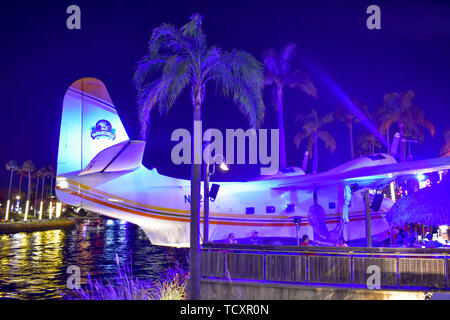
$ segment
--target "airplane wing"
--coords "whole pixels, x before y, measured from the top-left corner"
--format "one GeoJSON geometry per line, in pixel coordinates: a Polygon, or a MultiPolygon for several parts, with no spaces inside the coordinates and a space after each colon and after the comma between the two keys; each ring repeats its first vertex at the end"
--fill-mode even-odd
{"type": "Polygon", "coordinates": [[[363,167],[343,172],[326,172],[302,176],[287,177],[280,179],[278,185],[272,188],[275,190],[292,190],[303,189],[312,190],[331,185],[349,185],[356,184],[360,187],[376,188],[387,184],[393,181],[397,177],[422,173],[427,173],[450,169],[450,157],[437,158],[391,164],[367,167],[363,167]]]}
{"type": "Polygon", "coordinates": [[[137,168],[141,165],[145,146],[145,142],[137,140],[126,140],[103,150],[99,152],[79,174],[81,176],[99,172],[113,172],[129,170],[133,170],[137,168]]]}

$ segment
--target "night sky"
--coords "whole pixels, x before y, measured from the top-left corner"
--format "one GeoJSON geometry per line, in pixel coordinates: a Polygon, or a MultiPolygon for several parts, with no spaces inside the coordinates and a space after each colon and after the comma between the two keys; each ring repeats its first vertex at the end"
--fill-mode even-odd
{"type": "MultiPolygon", "coordinates": [[[[437,157],[444,142],[443,131],[450,126],[450,1],[262,1],[198,1],[92,1],[1,1],[0,8],[1,70],[0,87],[2,98],[0,124],[1,135],[0,162],[2,166],[11,158],[21,162],[31,159],[40,167],[56,164],[62,102],[66,89],[77,79],[88,76],[95,77],[104,82],[131,138],[137,139],[139,135],[136,107],[136,92],[131,81],[136,63],[146,52],[146,46],[153,28],[165,22],[180,26],[186,23],[194,12],[199,12],[204,18],[202,27],[210,45],[217,45],[227,50],[235,48],[246,50],[259,59],[267,47],[281,48],[293,40],[298,48],[292,64],[307,71],[318,89],[318,100],[313,99],[294,89],[286,89],[284,98],[288,164],[300,166],[304,149],[297,151],[292,138],[301,129],[293,123],[295,114],[314,106],[322,113],[333,111],[340,100],[336,93],[316,70],[322,70],[347,96],[358,98],[372,109],[383,103],[383,93],[412,90],[417,94],[414,103],[422,107],[436,128],[435,138],[427,136],[424,144],[412,147],[414,159],[437,157]],[[375,3],[381,7],[381,30],[367,30],[366,25],[366,7],[375,3]],[[73,3],[81,7],[81,30],[67,30],[66,25],[66,8],[73,3]]],[[[187,90],[180,98],[168,116],[161,118],[157,112],[153,113],[144,163],[149,168],[156,167],[160,173],[182,178],[189,178],[190,166],[174,166],[169,159],[172,143],[169,137],[175,128],[192,128],[192,107],[187,90]]],[[[207,90],[203,113],[204,128],[248,128],[247,122],[232,102],[216,94],[212,84],[207,90]]],[[[337,150],[332,156],[320,145],[319,171],[327,170],[349,159],[347,130],[343,123],[337,121],[328,128],[337,140],[337,150]]],[[[258,166],[234,166],[227,175],[217,174],[212,178],[222,180],[244,180],[258,174],[258,166]]],[[[276,115],[266,90],[264,96],[266,107],[265,128],[277,128],[276,115]]],[[[0,189],[7,188],[8,173],[1,168],[0,189]]],[[[362,125],[355,125],[355,136],[363,129],[362,125]]]]}

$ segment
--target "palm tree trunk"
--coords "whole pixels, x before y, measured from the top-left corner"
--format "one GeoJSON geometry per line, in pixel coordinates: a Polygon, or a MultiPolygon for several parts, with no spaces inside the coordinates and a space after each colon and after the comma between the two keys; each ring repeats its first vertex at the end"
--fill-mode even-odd
{"type": "Polygon", "coordinates": [[[53,191],[53,183],[54,177],[52,172],[51,176],[50,185],[50,201],[52,201],[53,191]]]}
{"type": "Polygon", "coordinates": [[[10,179],[8,191],[8,195],[7,204],[5,210],[5,220],[7,220],[9,219],[9,215],[11,208],[11,189],[12,185],[13,173],[14,169],[11,169],[10,172],[10,179]]]}
{"type": "Polygon", "coordinates": [[[13,173],[13,169],[11,169],[10,172],[10,179],[8,193],[8,200],[10,200],[11,190],[12,185],[13,173]]]}
{"type": "Polygon", "coordinates": [[[280,164],[280,168],[285,168],[287,164],[286,158],[285,137],[284,123],[283,106],[283,100],[282,102],[283,94],[283,90],[282,86],[278,86],[277,100],[278,116],[279,141],[279,150],[280,164]]]}
{"type": "Polygon", "coordinates": [[[51,173],[50,182],[50,196],[49,205],[49,209],[51,213],[52,216],[53,210],[52,198],[53,194],[52,192],[53,186],[53,172],[51,173]]]}
{"type": "Polygon", "coordinates": [[[25,211],[24,220],[26,221],[28,217],[29,211],[29,202],[30,196],[31,178],[31,172],[32,171],[28,170],[28,179],[27,194],[27,198],[25,206],[25,211]]]}
{"type": "MultiPolygon", "coordinates": [[[[195,147],[194,147],[191,157],[192,157],[191,174],[191,208],[190,231],[190,276],[189,291],[191,300],[200,300],[200,222],[200,198],[201,176],[201,164],[196,164],[194,160],[195,158],[195,147]]],[[[201,121],[201,106],[199,102],[196,102],[194,108],[194,116],[193,114],[194,121],[201,121]]],[[[194,130],[193,140],[191,145],[195,146],[195,140],[200,138],[196,136],[196,131],[194,130]]],[[[201,145],[200,147],[200,153],[201,151],[201,145]]]]}
{"type": "Polygon", "coordinates": [[[30,195],[31,179],[31,173],[32,172],[28,171],[28,181],[27,196],[27,201],[29,201],[30,195]]]}
{"type": "Polygon", "coordinates": [[[404,137],[404,127],[403,123],[399,122],[400,140],[400,157],[401,161],[405,161],[405,146],[403,141],[404,137]]]}
{"type": "Polygon", "coordinates": [[[316,131],[314,134],[314,149],[313,154],[314,152],[313,159],[313,173],[317,173],[318,167],[318,134],[316,131]]]}
{"type": "Polygon", "coordinates": [[[37,198],[39,183],[39,176],[37,176],[36,183],[35,193],[34,206],[34,216],[36,216],[37,208],[37,198]]]}
{"type": "MultiPolygon", "coordinates": [[[[22,180],[23,176],[21,172],[20,174],[19,183],[19,193],[18,191],[19,197],[21,197],[21,192],[22,180]]],[[[19,199],[19,207],[20,205],[20,200],[22,199],[19,199]]]]}
{"type": "Polygon", "coordinates": [[[391,153],[390,146],[390,139],[389,128],[388,126],[386,135],[387,149],[389,155],[391,153]]]}
{"type": "Polygon", "coordinates": [[[43,211],[41,212],[40,212],[40,216],[43,216],[44,208],[44,197],[45,181],[45,176],[43,176],[42,182],[41,199],[40,211],[43,211]]]}
{"type": "Polygon", "coordinates": [[[351,159],[352,161],[355,157],[354,152],[353,133],[353,120],[350,120],[348,124],[349,133],[350,143],[350,147],[351,159]]]}

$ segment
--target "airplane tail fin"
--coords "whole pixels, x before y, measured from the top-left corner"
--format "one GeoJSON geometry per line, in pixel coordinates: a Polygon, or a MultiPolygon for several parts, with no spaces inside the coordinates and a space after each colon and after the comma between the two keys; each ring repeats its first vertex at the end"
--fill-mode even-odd
{"type": "Polygon", "coordinates": [[[99,80],[94,78],[83,78],[73,83],[66,92],[64,97],[61,123],[57,167],[57,175],[61,174],[80,171],[86,168],[93,158],[102,151],[115,145],[129,140],[127,133],[112,102],[107,90],[103,83],[99,80]]]}

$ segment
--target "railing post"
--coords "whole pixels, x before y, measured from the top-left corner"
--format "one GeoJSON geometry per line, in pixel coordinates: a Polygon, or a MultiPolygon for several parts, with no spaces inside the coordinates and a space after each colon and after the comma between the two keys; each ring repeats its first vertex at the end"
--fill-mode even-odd
{"type": "Polygon", "coordinates": [[[222,278],[225,279],[226,279],[226,253],[225,251],[222,251],[223,261],[222,260],[223,265],[223,269],[222,278]]]}
{"type": "Polygon", "coordinates": [[[449,288],[450,286],[448,279],[449,277],[448,271],[449,267],[448,262],[448,258],[447,254],[444,254],[444,260],[445,276],[444,282],[445,284],[444,288],[449,288]]]}
{"type": "Polygon", "coordinates": [[[349,251],[350,258],[351,276],[350,283],[353,284],[354,284],[354,269],[353,252],[351,251],[349,251]]]}
{"type": "Polygon", "coordinates": [[[306,284],[309,285],[309,255],[306,254],[306,268],[305,272],[306,284]]]}
{"type": "Polygon", "coordinates": [[[267,279],[267,275],[266,272],[267,274],[266,263],[266,252],[264,252],[263,255],[264,259],[263,257],[264,271],[264,278],[262,279],[266,280],[267,279]]]}
{"type": "Polygon", "coordinates": [[[395,253],[397,254],[396,260],[397,268],[396,267],[397,271],[397,289],[401,288],[400,287],[400,268],[399,257],[399,253],[395,253]]]}

